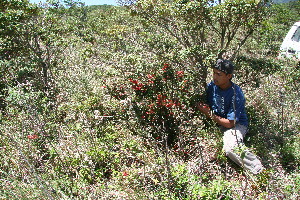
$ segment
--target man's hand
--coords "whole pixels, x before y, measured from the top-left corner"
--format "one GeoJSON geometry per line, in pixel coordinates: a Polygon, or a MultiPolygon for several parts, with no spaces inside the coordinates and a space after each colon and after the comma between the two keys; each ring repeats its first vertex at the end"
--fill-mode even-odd
{"type": "Polygon", "coordinates": [[[206,104],[200,102],[200,103],[197,104],[197,107],[200,112],[204,114],[209,118],[211,117],[211,112],[210,107],[206,104]]]}
{"type": "Polygon", "coordinates": [[[235,123],[234,120],[229,120],[225,118],[223,118],[212,113],[210,107],[206,104],[202,103],[198,103],[197,106],[198,110],[202,113],[206,115],[206,117],[212,119],[214,121],[218,124],[225,127],[226,128],[230,128],[234,127],[235,123]]]}

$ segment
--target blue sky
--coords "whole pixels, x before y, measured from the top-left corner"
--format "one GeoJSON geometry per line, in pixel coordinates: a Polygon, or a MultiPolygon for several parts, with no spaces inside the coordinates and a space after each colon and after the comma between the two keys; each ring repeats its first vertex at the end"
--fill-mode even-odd
{"type": "MultiPolygon", "coordinates": [[[[105,4],[110,5],[117,5],[116,2],[116,0],[82,0],[80,1],[85,3],[85,5],[101,5],[105,4]]],[[[29,2],[33,3],[46,2],[46,0],[29,0],[29,2]]]]}

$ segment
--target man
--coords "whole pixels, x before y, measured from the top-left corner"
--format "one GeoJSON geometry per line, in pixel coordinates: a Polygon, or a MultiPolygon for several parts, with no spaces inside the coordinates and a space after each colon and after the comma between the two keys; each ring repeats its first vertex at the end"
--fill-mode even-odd
{"type": "Polygon", "coordinates": [[[247,150],[244,145],[243,140],[248,128],[248,119],[245,110],[245,97],[240,87],[232,82],[231,80],[233,76],[234,66],[230,60],[218,59],[216,64],[213,68],[213,81],[207,85],[207,104],[202,103],[198,103],[197,107],[200,111],[219,125],[221,130],[223,133],[223,148],[227,156],[236,163],[245,169],[248,170],[254,174],[258,174],[263,170],[263,166],[256,156],[247,150]]]}

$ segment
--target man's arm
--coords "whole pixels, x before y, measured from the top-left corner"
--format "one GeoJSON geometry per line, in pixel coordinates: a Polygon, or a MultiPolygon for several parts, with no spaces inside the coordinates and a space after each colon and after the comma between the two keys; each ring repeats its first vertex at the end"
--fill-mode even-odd
{"type": "Polygon", "coordinates": [[[199,103],[197,106],[197,107],[199,110],[201,112],[206,115],[206,117],[211,119],[217,123],[218,124],[226,128],[233,128],[234,126],[234,120],[230,120],[225,118],[223,118],[212,113],[208,105],[207,104],[199,103]]]}

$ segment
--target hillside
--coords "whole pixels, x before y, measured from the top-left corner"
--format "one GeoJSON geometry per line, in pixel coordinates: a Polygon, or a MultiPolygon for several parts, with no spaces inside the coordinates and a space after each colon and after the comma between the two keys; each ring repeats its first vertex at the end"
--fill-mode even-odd
{"type": "Polygon", "coordinates": [[[195,1],[180,1],[176,4],[159,1],[143,1],[135,7],[103,6],[82,7],[78,4],[67,7],[61,3],[38,7],[23,1],[0,2],[3,12],[0,18],[1,33],[0,80],[0,199],[185,199],[298,199],[300,187],[299,168],[300,164],[299,101],[300,72],[297,59],[278,59],[278,51],[282,40],[293,22],[299,20],[299,2],[275,5],[271,7],[261,6],[252,1],[235,1],[217,6],[208,6],[195,1]],[[250,126],[244,141],[247,147],[258,156],[265,168],[262,174],[254,175],[238,166],[225,156],[223,149],[223,135],[216,123],[202,115],[195,105],[205,100],[204,92],[206,85],[212,78],[211,66],[219,56],[230,59],[237,65],[234,80],[244,91],[250,126]]]}

